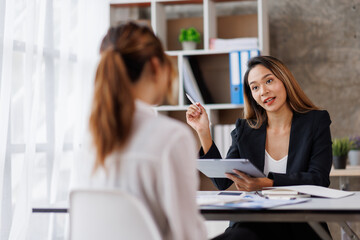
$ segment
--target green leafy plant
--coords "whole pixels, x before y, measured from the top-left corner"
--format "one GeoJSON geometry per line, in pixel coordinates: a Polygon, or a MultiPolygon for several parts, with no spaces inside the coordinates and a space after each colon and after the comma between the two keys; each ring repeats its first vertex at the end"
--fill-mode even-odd
{"type": "Polygon", "coordinates": [[[182,29],[180,30],[179,39],[180,42],[188,41],[192,41],[198,43],[200,42],[200,33],[193,27],[191,27],[187,29],[182,29]]]}
{"type": "Polygon", "coordinates": [[[343,156],[347,155],[353,144],[353,142],[348,138],[334,138],[332,144],[332,151],[334,156],[343,156]]]}

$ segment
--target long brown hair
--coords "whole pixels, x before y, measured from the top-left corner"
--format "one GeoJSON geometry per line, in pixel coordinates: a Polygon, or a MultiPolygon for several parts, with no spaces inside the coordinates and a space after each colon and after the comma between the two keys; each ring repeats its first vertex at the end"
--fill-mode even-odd
{"type": "Polygon", "coordinates": [[[279,60],[273,57],[269,56],[259,56],[251,59],[248,63],[248,68],[244,76],[244,118],[247,119],[248,124],[253,128],[257,129],[261,127],[264,122],[267,121],[267,115],[265,109],[258,105],[252,95],[248,80],[249,73],[255,66],[260,65],[264,66],[268,69],[283,83],[286,90],[287,97],[287,101],[292,111],[299,113],[304,113],[308,112],[312,110],[318,110],[319,108],[315,106],[312,102],[306,95],[288,68],[279,60]]]}
{"type": "Polygon", "coordinates": [[[100,47],[101,59],[96,72],[94,94],[89,124],[90,130],[97,153],[94,171],[100,166],[104,166],[106,157],[115,150],[123,148],[130,137],[135,108],[134,97],[132,91],[132,85],[137,82],[143,70],[145,64],[154,57],[158,58],[161,64],[169,63],[160,41],[147,26],[139,25],[133,22],[128,23],[115,27],[110,28],[103,40],[100,47]]]}

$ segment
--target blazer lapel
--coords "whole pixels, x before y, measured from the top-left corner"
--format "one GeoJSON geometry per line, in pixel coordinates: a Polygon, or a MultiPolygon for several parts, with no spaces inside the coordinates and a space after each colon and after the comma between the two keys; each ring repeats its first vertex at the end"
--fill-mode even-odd
{"type": "Polygon", "coordinates": [[[251,161],[259,170],[263,172],[264,168],[265,154],[266,132],[266,123],[265,123],[257,130],[253,130],[253,137],[249,139],[251,139],[251,141],[250,145],[252,150],[251,155],[251,161]]]}
{"type": "Polygon", "coordinates": [[[285,172],[289,173],[294,164],[294,160],[297,154],[296,150],[297,152],[298,147],[296,147],[300,144],[298,141],[298,137],[297,139],[295,135],[296,129],[300,128],[299,127],[298,125],[301,124],[301,121],[298,121],[299,116],[298,114],[294,112],[291,126],[289,144],[288,154],[287,165],[287,171],[285,172]]]}

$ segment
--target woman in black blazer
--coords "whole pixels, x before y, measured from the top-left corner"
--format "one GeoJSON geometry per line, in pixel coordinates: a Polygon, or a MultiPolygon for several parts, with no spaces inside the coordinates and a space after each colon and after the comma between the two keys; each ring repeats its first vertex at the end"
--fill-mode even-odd
{"type": "MultiPolygon", "coordinates": [[[[231,132],[232,144],[225,158],[247,158],[258,168],[268,174],[265,178],[252,178],[241,172],[234,170],[237,175],[227,174],[227,178],[221,179],[213,179],[214,184],[222,191],[234,183],[237,189],[243,191],[253,191],[260,190],[264,187],[287,185],[310,185],[329,186],[330,182],[329,177],[332,161],[332,152],[330,128],[331,121],[328,112],[319,110],[304,93],[291,73],[283,63],[274,57],[266,56],[259,56],[250,60],[244,78],[244,119],[237,119],[236,128],[231,132]]],[[[225,233],[233,238],[232,229],[242,227],[250,229],[257,233],[261,239],[267,238],[288,239],[315,239],[319,238],[308,224],[300,223],[234,223],[225,233]]],[[[222,158],[210,135],[209,120],[204,108],[199,103],[200,111],[192,104],[186,114],[188,124],[195,129],[199,136],[202,147],[200,151],[200,158],[222,158]]],[[[327,231],[327,225],[323,224],[327,231]]]]}

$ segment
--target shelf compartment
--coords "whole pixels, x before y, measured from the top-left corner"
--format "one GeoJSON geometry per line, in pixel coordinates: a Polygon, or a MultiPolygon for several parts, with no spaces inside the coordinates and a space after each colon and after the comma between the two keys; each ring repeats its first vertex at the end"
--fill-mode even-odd
{"type": "MultiPolygon", "coordinates": [[[[204,107],[207,110],[212,110],[231,109],[239,109],[243,108],[243,104],[205,104],[204,107]]],[[[164,105],[162,106],[158,106],[153,108],[158,112],[179,111],[186,111],[187,109],[190,105],[175,106],[173,105],[164,105]]]]}
{"type": "Polygon", "coordinates": [[[248,1],[230,1],[226,0],[222,1],[213,0],[209,0],[207,8],[209,22],[207,39],[204,40],[209,42],[205,44],[205,49],[209,48],[210,39],[215,38],[227,39],[236,38],[253,37],[258,38],[258,47],[263,55],[269,55],[269,50],[268,21],[266,0],[248,1]],[[232,4],[240,9],[244,9],[241,14],[229,15],[220,12],[221,8],[228,4],[232,4]],[[230,26],[237,26],[235,27],[228,27],[230,26]]]}
{"type": "Polygon", "coordinates": [[[258,18],[257,14],[252,14],[250,15],[246,15],[224,16],[218,16],[217,19],[217,38],[221,38],[226,39],[235,38],[254,37],[258,38],[258,18]],[[230,26],[232,25],[237,27],[235,28],[230,28],[224,26],[230,26]]]}
{"type": "Polygon", "coordinates": [[[200,44],[198,44],[197,48],[203,48],[203,16],[202,14],[203,10],[201,10],[201,15],[197,15],[196,17],[186,17],[189,8],[189,6],[191,10],[194,6],[199,9],[203,9],[203,0],[182,1],[184,0],[158,0],[152,2],[151,7],[152,25],[156,34],[158,35],[162,42],[164,46],[165,50],[181,50],[182,46],[178,40],[179,33],[181,28],[195,27],[200,33],[202,38],[200,44]],[[173,16],[173,11],[179,15],[177,16],[173,16]]]}
{"type": "Polygon", "coordinates": [[[226,52],[226,54],[210,55],[203,55],[193,56],[196,57],[205,83],[213,100],[213,103],[220,104],[231,104],[230,91],[230,86],[229,63],[229,56],[226,52]]]}
{"type": "Polygon", "coordinates": [[[203,22],[203,18],[201,17],[194,17],[192,18],[170,19],[167,20],[167,47],[166,49],[170,51],[175,50],[181,50],[182,48],[181,44],[178,40],[178,37],[180,33],[180,30],[184,28],[195,27],[198,32],[200,33],[201,39],[200,43],[197,44],[197,49],[204,49],[204,39],[203,22]]]}
{"type": "Polygon", "coordinates": [[[214,109],[209,113],[211,113],[210,116],[212,123],[212,125],[223,124],[235,124],[237,119],[242,118],[243,118],[243,107],[240,108],[226,109],[225,108],[221,109],[214,109]]]}

